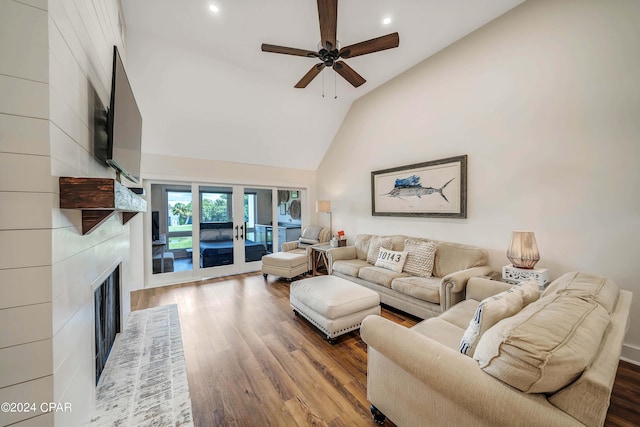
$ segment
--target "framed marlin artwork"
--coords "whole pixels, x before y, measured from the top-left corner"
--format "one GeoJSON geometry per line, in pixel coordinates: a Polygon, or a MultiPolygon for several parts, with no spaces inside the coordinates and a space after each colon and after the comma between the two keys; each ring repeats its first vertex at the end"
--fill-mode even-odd
{"type": "Polygon", "coordinates": [[[467,194],[467,155],[448,158],[371,172],[372,202],[372,216],[398,216],[460,218],[466,218],[467,214],[466,198],[467,194]]]}

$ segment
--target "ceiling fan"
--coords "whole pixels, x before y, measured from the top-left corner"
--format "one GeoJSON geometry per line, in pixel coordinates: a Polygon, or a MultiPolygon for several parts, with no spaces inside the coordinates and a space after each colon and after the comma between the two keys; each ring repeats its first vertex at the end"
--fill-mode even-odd
{"type": "Polygon", "coordinates": [[[397,32],[340,48],[337,44],[336,36],[338,0],[317,0],[321,39],[318,52],[314,51],[273,45],[269,44],[262,44],[261,51],[314,58],[318,58],[321,62],[312,67],[295,86],[295,88],[304,88],[326,67],[331,67],[346,80],[356,88],[367,81],[340,58],[350,58],[392,48],[399,47],[399,36],[397,32]]]}

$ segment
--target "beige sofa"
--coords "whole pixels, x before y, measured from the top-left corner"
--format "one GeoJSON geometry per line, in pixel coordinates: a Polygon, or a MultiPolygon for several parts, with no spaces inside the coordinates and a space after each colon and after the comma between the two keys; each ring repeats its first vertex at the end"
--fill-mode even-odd
{"type": "Polygon", "coordinates": [[[468,280],[466,299],[438,317],[426,320],[409,329],[378,316],[369,316],[362,323],[361,336],[368,345],[367,395],[379,423],[385,415],[398,425],[407,426],[602,426],[605,420],[623,341],[628,326],[631,292],[618,289],[614,283],[603,277],[581,273],[567,273],[550,284],[540,299],[527,305],[515,314],[499,321],[481,335],[473,358],[459,352],[461,340],[480,303],[488,297],[509,289],[511,285],[480,278],[468,280]]]}
{"type": "Polygon", "coordinates": [[[471,277],[489,274],[492,270],[488,265],[488,252],[484,249],[468,245],[396,235],[391,236],[393,251],[403,251],[407,239],[420,242],[436,242],[436,249],[432,277],[419,277],[403,271],[399,273],[367,263],[370,242],[375,236],[367,234],[356,235],[354,245],[330,249],[327,254],[330,268],[329,273],[354,282],[378,292],[382,303],[424,319],[438,315],[463,299],[467,280],[471,277]]]}

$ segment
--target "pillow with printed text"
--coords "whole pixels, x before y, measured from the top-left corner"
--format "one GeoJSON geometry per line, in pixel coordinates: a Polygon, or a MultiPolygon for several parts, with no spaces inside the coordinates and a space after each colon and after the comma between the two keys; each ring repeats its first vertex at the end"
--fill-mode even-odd
{"type": "Polygon", "coordinates": [[[397,273],[401,273],[407,256],[407,252],[394,251],[380,247],[379,254],[374,266],[380,267],[397,272],[397,273]]]}

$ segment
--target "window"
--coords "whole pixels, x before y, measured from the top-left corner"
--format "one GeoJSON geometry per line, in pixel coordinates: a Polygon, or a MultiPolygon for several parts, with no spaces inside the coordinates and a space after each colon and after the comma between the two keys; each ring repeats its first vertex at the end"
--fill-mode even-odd
{"type": "Polygon", "coordinates": [[[183,249],[192,248],[192,207],[191,192],[177,191],[168,191],[167,192],[167,224],[168,246],[169,250],[183,249]]]}
{"type": "Polygon", "coordinates": [[[201,200],[200,199],[201,210],[201,223],[226,222],[232,222],[231,193],[225,192],[200,192],[201,200]]]}

